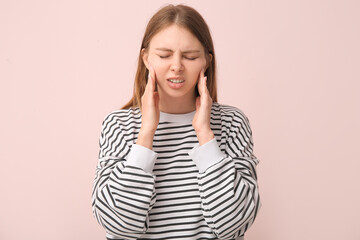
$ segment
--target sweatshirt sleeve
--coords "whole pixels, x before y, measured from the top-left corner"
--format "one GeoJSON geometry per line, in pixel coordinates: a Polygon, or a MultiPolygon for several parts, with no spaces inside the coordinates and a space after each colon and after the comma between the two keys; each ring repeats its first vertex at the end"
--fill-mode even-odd
{"type": "Polygon", "coordinates": [[[97,221],[106,231],[109,234],[116,237],[130,239],[137,239],[148,230],[149,223],[149,213],[156,201],[156,197],[154,185],[155,181],[152,170],[157,154],[150,149],[134,144],[130,145],[130,141],[126,141],[126,133],[121,128],[114,115],[110,114],[103,121],[99,143],[100,148],[93,186],[92,197],[92,204],[93,214],[97,221]]]}
{"type": "Polygon", "coordinates": [[[215,138],[201,146],[197,145],[189,152],[190,157],[194,160],[199,169],[198,180],[199,189],[202,202],[202,209],[205,220],[216,236],[221,239],[232,239],[243,235],[246,231],[253,223],[261,206],[260,198],[258,188],[256,170],[256,165],[260,162],[253,153],[253,145],[252,134],[248,120],[245,115],[238,113],[238,117],[234,117],[227,131],[228,137],[226,143],[225,152],[221,151],[215,138]]]}

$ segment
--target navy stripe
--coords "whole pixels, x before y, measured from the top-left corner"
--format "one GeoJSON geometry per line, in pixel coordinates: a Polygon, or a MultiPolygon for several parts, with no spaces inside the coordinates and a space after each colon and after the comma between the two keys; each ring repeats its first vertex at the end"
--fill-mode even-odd
{"type": "Polygon", "coordinates": [[[211,128],[222,152],[226,157],[210,167],[203,173],[199,173],[195,164],[188,154],[198,143],[198,139],[190,121],[184,122],[170,122],[166,120],[159,122],[158,128],[154,136],[152,150],[158,154],[154,165],[153,174],[147,173],[143,169],[125,164],[127,157],[136,141],[141,125],[141,112],[139,108],[116,110],[110,113],[103,119],[99,142],[99,161],[96,168],[91,201],[94,217],[107,231],[107,239],[218,239],[222,238],[231,239],[242,236],[253,223],[261,206],[257,183],[256,166],[259,161],[253,153],[253,145],[252,132],[248,118],[239,108],[214,102],[211,111],[211,128]]]}

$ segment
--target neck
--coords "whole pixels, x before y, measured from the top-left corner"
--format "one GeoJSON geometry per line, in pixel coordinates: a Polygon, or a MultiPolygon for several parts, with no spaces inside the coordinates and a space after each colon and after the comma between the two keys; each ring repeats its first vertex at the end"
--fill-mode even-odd
{"type": "Polygon", "coordinates": [[[173,114],[182,114],[191,112],[196,110],[196,99],[195,95],[191,97],[187,97],[177,98],[173,97],[166,95],[168,96],[158,96],[160,97],[159,108],[161,112],[163,112],[173,114]]]}

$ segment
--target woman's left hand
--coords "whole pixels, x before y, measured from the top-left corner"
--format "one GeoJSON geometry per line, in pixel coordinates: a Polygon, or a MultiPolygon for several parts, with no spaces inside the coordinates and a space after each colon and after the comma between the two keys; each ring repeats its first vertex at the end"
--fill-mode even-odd
{"type": "Polygon", "coordinates": [[[196,99],[196,112],[193,118],[192,123],[198,138],[199,144],[202,145],[214,138],[214,135],[211,129],[210,124],[211,107],[213,102],[208,90],[207,85],[207,79],[204,75],[205,70],[203,68],[200,73],[199,80],[197,85],[198,87],[199,95],[196,99]]]}

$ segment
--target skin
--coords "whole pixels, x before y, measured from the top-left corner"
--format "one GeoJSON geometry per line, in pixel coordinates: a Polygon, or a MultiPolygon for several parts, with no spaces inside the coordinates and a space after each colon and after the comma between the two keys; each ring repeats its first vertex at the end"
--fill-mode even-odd
{"type": "Polygon", "coordinates": [[[136,144],[152,149],[153,138],[159,122],[160,115],[160,111],[168,113],[178,114],[191,112],[196,110],[192,123],[200,145],[203,145],[215,137],[210,127],[210,117],[212,102],[209,92],[206,85],[206,78],[204,74],[208,65],[205,56],[205,51],[199,40],[190,32],[186,29],[173,24],[159,32],[152,38],[148,49],[142,49],[142,58],[149,71],[148,79],[144,94],[141,98],[142,106],[142,123],[136,144]],[[186,81],[180,89],[172,89],[168,84],[168,78],[179,76],[186,81]],[[196,97],[195,90],[197,86],[200,96],[196,97]]]}

